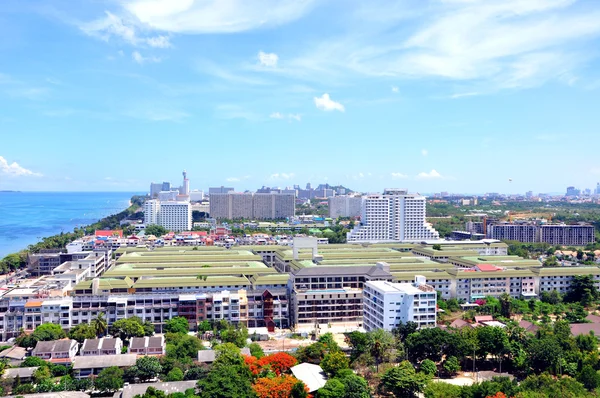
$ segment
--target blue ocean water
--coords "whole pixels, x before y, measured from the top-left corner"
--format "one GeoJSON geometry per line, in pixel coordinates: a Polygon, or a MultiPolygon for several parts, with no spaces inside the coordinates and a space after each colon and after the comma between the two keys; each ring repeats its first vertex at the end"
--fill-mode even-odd
{"type": "Polygon", "coordinates": [[[36,243],[44,237],[71,231],[76,227],[90,224],[104,217],[121,211],[128,207],[130,198],[136,193],[114,192],[0,192],[0,258],[10,253],[25,249],[28,245],[36,243]]]}

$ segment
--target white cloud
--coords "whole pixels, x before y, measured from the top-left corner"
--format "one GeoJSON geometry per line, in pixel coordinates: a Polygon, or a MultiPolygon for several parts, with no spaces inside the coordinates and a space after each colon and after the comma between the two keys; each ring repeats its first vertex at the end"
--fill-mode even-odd
{"type": "Polygon", "coordinates": [[[540,134],[536,136],[535,135],[535,139],[539,141],[550,142],[555,142],[567,137],[563,136],[565,135],[557,134],[540,134]]]}
{"type": "Polygon", "coordinates": [[[336,110],[341,112],[345,112],[345,107],[341,103],[333,101],[327,92],[320,97],[314,97],[314,102],[317,108],[321,110],[328,111],[332,111],[336,110]]]}
{"type": "Polygon", "coordinates": [[[428,156],[428,150],[426,149],[422,149],[421,152],[422,156],[428,156]]]}
{"type": "Polygon", "coordinates": [[[263,0],[259,1],[237,0],[207,1],[181,0],[120,0],[128,12],[135,16],[139,21],[145,25],[160,31],[182,33],[225,33],[240,32],[260,28],[278,26],[299,19],[311,9],[315,0],[263,0]]]}
{"type": "Polygon", "coordinates": [[[393,93],[397,93],[399,92],[399,88],[397,86],[393,86],[392,85],[391,90],[393,93]]]}
{"type": "Polygon", "coordinates": [[[165,36],[155,36],[157,37],[153,37],[146,39],[147,44],[152,47],[159,48],[168,48],[172,47],[169,37],[165,36]]]}
{"type": "Polygon", "coordinates": [[[468,97],[480,95],[480,93],[476,92],[467,92],[463,93],[457,93],[450,96],[451,99],[456,99],[466,97],[468,97]]]}
{"type": "Polygon", "coordinates": [[[280,113],[281,112],[275,112],[269,115],[269,117],[273,119],[286,119],[290,121],[294,120],[300,122],[301,120],[301,115],[299,114],[289,114],[285,115],[280,113]]]}
{"type": "Polygon", "coordinates": [[[437,179],[442,178],[442,175],[439,173],[434,169],[432,169],[429,173],[425,172],[423,172],[419,173],[416,177],[418,179],[437,179]]]}
{"type": "Polygon", "coordinates": [[[288,180],[294,177],[296,175],[293,173],[273,173],[275,174],[271,174],[269,178],[271,180],[288,180]]]}
{"type": "Polygon", "coordinates": [[[156,57],[143,57],[141,53],[137,51],[133,51],[132,54],[132,59],[137,63],[141,65],[141,64],[148,63],[156,63],[161,61],[161,59],[156,57]]]}
{"type": "Polygon", "coordinates": [[[404,179],[408,178],[408,176],[402,173],[396,172],[392,172],[391,175],[392,179],[404,179]]]}
{"type": "Polygon", "coordinates": [[[40,173],[34,172],[19,165],[18,163],[14,162],[10,164],[8,162],[4,157],[0,156],[0,171],[2,174],[14,177],[23,176],[31,176],[40,177],[43,175],[40,173]]]}
{"type": "Polygon", "coordinates": [[[258,54],[258,56],[259,62],[261,66],[270,67],[276,67],[279,59],[278,55],[274,53],[266,53],[262,51],[261,50],[258,54]]]}
{"type": "Polygon", "coordinates": [[[226,178],[226,181],[229,182],[239,182],[240,180],[239,178],[235,177],[230,177],[226,178]]]}

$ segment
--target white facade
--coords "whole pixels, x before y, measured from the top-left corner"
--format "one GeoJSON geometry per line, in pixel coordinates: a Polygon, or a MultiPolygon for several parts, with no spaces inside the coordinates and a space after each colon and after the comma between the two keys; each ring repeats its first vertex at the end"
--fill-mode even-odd
{"type": "Polygon", "coordinates": [[[414,284],[404,283],[393,283],[386,281],[366,281],[363,293],[363,326],[366,331],[371,331],[376,329],[393,330],[399,323],[416,322],[419,328],[436,326],[436,293],[433,287],[427,284],[424,276],[416,276],[414,284]]]}
{"type": "Polygon", "coordinates": [[[362,200],[362,196],[336,196],[328,198],[329,206],[329,217],[333,218],[344,217],[357,217],[361,215],[362,200]]]}
{"type": "Polygon", "coordinates": [[[190,201],[195,202],[199,202],[204,200],[204,191],[200,190],[194,190],[189,193],[190,199],[190,201]]]}
{"type": "Polygon", "coordinates": [[[151,225],[155,224],[160,225],[171,231],[187,231],[192,229],[192,208],[190,202],[177,202],[175,201],[161,202],[157,200],[147,200],[144,206],[144,219],[145,225],[151,225]]]}
{"type": "Polygon", "coordinates": [[[365,196],[362,205],[361,223],[348,233],[347,242],[355,242],[416,241],[435,240],[439,239],[439,234],[431,225],[426,222],[426,197],[415,194],[408,194],[406,190],[386,189],[383,194],[365,196]]]}
{"type": "Polygon", "coordinates": [[[188,202],[161,202],[158,220],[160,225],[171,231],[187,231],[192,229],[192,215],[191,204],[188,202]]]}
{"type": "Polygon", "coordinates": [[[154,199],[153,200],[149,200],[145,202],[144,207],[144,225],[151,225],[158,224],[158,217],[160,210],[160,202],[154,199]]]}

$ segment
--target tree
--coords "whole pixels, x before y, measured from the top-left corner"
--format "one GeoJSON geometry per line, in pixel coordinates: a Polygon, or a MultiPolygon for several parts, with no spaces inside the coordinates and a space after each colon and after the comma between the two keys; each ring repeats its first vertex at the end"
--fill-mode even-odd
{"type": "Polygon", "coordinates": [[[587,306],[599,298],[599,293],[594,281],[593,275],[575,275],[571,281],[571,283],[564,297],[564,302],[577,302],[582,304],[583,306],[587,306]]]}
{"type": "Polygon", "coordinates": [[[292,376],[288,375],[270,378],[268,377],[258,378],[253,385],[253,389],[258,398],[286,398],[291,396],[294,386],[299,383],[299,380],[292,376]]]}
{"type": "Polygon", "coordinates": [[[425,398],[461,398],[461,387],[447,383],[441,382],[434,382],[432,383],[428,383],[426,387],[423,391],[425,398]]]}
{"type": "Polygon", "coordinates": [[[344,398],[371,398],[370,390],[366,380],[362,377],[355,374],[349,369],[344,369],[339,371],[336,378],[341,381],[344,386],[345,393],[344,398]]]}
{"type": "Polygon", "coordinates": [[[251,377],[248,367],[244,365],[240,358],[241,363],[234,365],[227,365],[219,362],[219,358],[226,356],[230,358],[230,354],[220,354],[215,361],[211,370],[205,379],[199,380],[197,385],[200,398],[255,398],[256,394],[252,388],[251,377]]]}
{"type": "Polygon", "coordinates": [[[349,360],[343,352],[339,351],[334,351],[326,354],[323,360],[320,365],[325,372],[331,377],[336,375],[340,370],[349,368],[349,360]]]}
{"type": "Polygon", "coordinates": [[[426,375],[420,373],[416,373],[412,364],[407,361],[402,361],[397,367],[393,367],[387,370],[382,377],[379,386],[380,391],[394,394],[394,396],[401,397],[413,397],[422,391],[428,379],[426,375]]]}
{"type": "Polygon", "coordinates": [[[48,367],[44,366],[45,367],[39,367],[33,374],[33,378],[37,384],[50,378],[51,377],[51,373],[48,367]]]}
{"type": "Polygon", "coordinates": [[[248,332],[246,327],[237,328],[232,325],[227,324],[226,330],[220,330],[219,336],[222,342],[227,343],[232,343],[241,348],[245,347],[248,337],[248,332]]]}
{"type": "Polygon", "coordinates": [[[437,368],[436,363],[429,359],[425,359],[421,364],[420,367],[420,371],[427,375],[434,376],[437,372],[437,368]]]}
{"type": "Polygon", "coordinates": [[[204,320],[198,324],[198,332],[204,332],[212,330],[212,327],[209,321],[208,320],[204,320]]]}
{"type": "Polygon", "coordinates": [[[174,381],[181,381],[184,379],[184,375],[183,371],[179,368],[175,367],[168,373],[165,379],[165,381],[173,382],[174,381]]]}
{"type": "Polygon", "coordinates": [[[432,247],[433,250],[442,250],[441,245],[439,244],[434,244],[432,247]]]}
{"type": "Polygon", "coordinates": [[[461,369],[458,359],[454,356],[450,356],[444,361],[443,366],[444,369],[448,375],[453,376],[457,374],[461,369]]]}
{"type": "Polygon", "coordinates": [[[136,378],[142,381],[146,381],[157,377],[162,371],[162,367],[157,357],[142,356],[136,360],[136,364],[129,368],[128,373],[132,376],[130,377],[136,378]]]}
{"type": "Polygon", "coordinates": [[[70,329],[68,337],[75,340],[79,343],[83,343],[87,339],[92,339],[96,337],[96,332],[94,328],[90,325],[86,323],[81,323],[70,329]]]}
{"type": "Polygon", "coordinates": [[[321,343],[325,346],[327,350],[332,351],[336,351],[340,349],[339,346],[335,340],[332,333],[328,332],[320,336],[318,340],[321,343]]]}
{"type": "Polygon", "coordinates": [[[32,338],[36,341],[48,341],[57,340],[67,337],[64,331],[59,324],[47,323],[41,325],[36,328],[32,334],[32,338]]]}
{"type": "Polygon", "coordinates": [[[115,321],[110,327],[109,329],[112,336],[121,338],[123,340],[128,340],[132,337],[144,337],[144,328],[140,319],[136,317],[131,318],[126,318],[115,321]]]}
{"type": "Polygon", "coordinates": [[[415,363],[425,359],[430,359],[438,363],[441,360],[442,356],[446,354],[451,340],[453,337],[447,332],[438,328],[428,328],[412,334],[407,337],[405,344],[408,354],[409,359],[415,363]]]}
{"type": "Polygon", "coordinates": [[[189,324],[187,319],[183,317],[179,316],[170,319],[166,323],[164,328],[165,332],[187,334],[189,330],[189,324]]]}
{"type": "Polygon", "coordinates": [[[26,357],[24,361],[22,362],[21,367],[48,367],[49,363],[38,357],[30,356],[26,357]]]}
{"type": "Polygon", "coordinates": [[[197,358],[198,351],[204,349],[204,347],[201,340],[194,336],[187,335],[183,335],[174,341],[167,344],[166,350],[167,356],[171,358],[176,359],[182,360],[186,358],[195,359],[197,358]]]}
{"type": "Polygon", "coordinates": [[[255,343],[252,343],[248,345],[248,347],[250,350],[251,356],[258,358],[256,359],[261,359],[264,355],[264,354],[263,350],[259,344],[255,343]]]}
{"type": "Polygon", "coordinates": [[[479,348],[477,353],[479,357],[485,358],[489,354],[490,354],[496,357],[503,355],[508,351],[509,345],[508,337],[503,329],[504,328],[485,326],[477,328],[477,337],[479,341],[479,348]]]}
{"type": "Polygon", "coordinates": [[[307,346],[299,347],[296,352],[296,356],[299,362],[307,362],[317,364],[321,362],[325,355],[327,350],[324,344],[320,342],[316,342],[307,346]]]}
{"type": "Polygon", "coordinates": [[[307,398],[309,395],[307,391],[308,389],[304,383],[300,381],[294,385],[290,393],[290,398],[307,398]]]}
{"type": "Polygon", "coordinates": [[[507,294],[509,293],[503,293],[500,297],[499,299],[500,303],[500,315],[506,318],[510,318],[511,314],[511,299],[510,295],[507,294]]]}
{"type": "Polygon", "coordinates": [[[103,392],[113,392],[118,390],[123,387],[124,383],[123,378],[124,374],[123,370],[116,366],[112,366],[102,370],[97,377],[94,382],[95,388],[103,392]]]}
{"type": "Polygon", "coordinates": [[[333,378],[328,380],[322,388],[318,390],[317,394],[317,398],[334,398],[345,397],[346,392],[344,384],[337,378],[333,378]]]}
{"type": "Polygon", "coordinates": [[[600,384],[600,376],[596,370],[590,365],[585,365],[577,376],[577,380],[584,385],[585,388],[591,391],[597,388],[600,384]]]}
{"type": "Polygon", "coordinates": [[[538,373],[547,370],[555,371],[560,357],[561,357],[562,351],[560,344],[552,337],[550,336],[539,339],[535,338],[530,340],[527,349],[529,362],[534,371],[538,373]]]}
{"type": "Polygon", "coordinates": [[[146,236],[153,235],[157,237],[163,236],[169,232],[167,229],[161,226],[156,224],[154,224],[146,226],[145,231],[146,236]]]}
{"type": "Polygon", "coordinates": [[[108,328],[106,319],[104,317],[105,313],[101,312],[91,321],[91,326],[92,326],[95,332],[97,337],[103,337],[106,333],[108,328]]]}
{"type": "Polygon", "coordinates": [[[408,323],[399,322],[396,327],[392,330],[392,334],[401,341],[404,342],[409,335],[417,331],[418,325],[416,322],[409,321],[408,323]]]}
{"type": "Polygon", "coordinates": [[[260,359],[257,363],[259,367],[264,368],[268,368],[274,372],[278,375],[288,372],[290,368],[297,364],[297,360],[292,356],[284,352],[279,352],[264,357],[260,359]]]}

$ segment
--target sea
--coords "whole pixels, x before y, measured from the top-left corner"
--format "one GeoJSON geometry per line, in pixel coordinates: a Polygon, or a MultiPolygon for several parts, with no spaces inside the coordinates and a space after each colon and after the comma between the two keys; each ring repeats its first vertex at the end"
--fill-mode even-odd
{"type": "Polygon", "coordinates": [[[44,237],[50,236],[64,232],[71,232],[76,227],[88,225],[106,216],[117,213],[127,208],[131,197],[137,193],[115,192],[0,192],[0,259],[9,254],[24,249],[29,245],[38,242],[44,237]]]}

